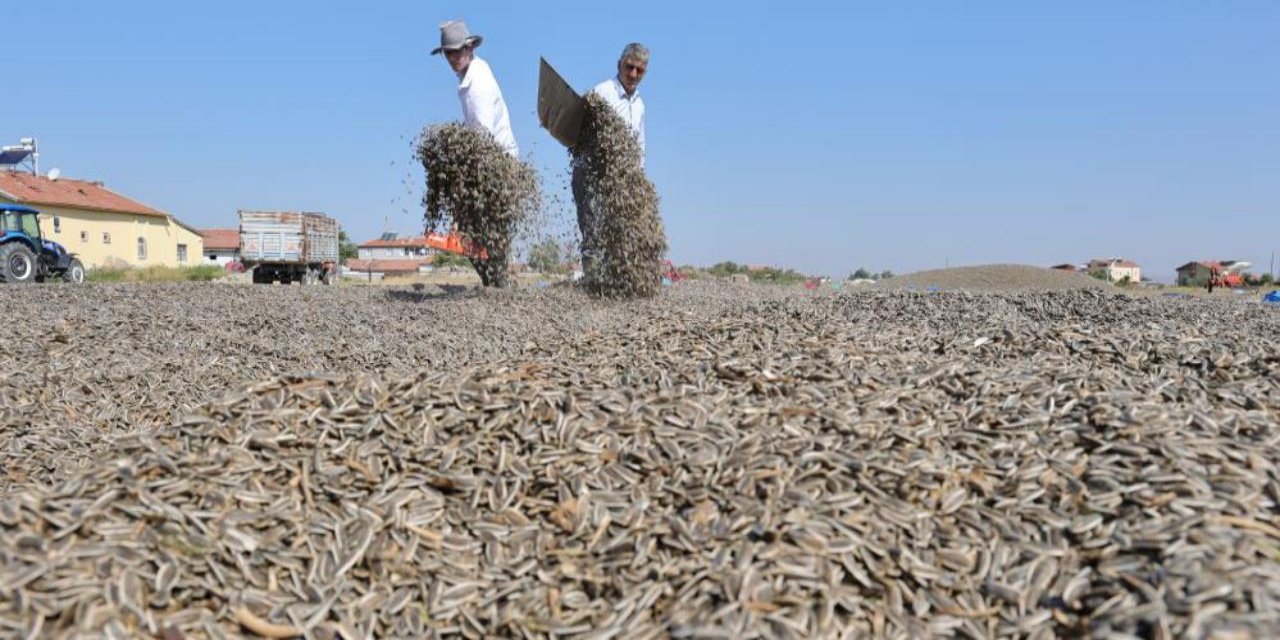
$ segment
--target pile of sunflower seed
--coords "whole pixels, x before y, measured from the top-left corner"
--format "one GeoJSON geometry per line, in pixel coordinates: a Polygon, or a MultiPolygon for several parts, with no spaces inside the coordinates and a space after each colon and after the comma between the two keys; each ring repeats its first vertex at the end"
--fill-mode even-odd
{"type": "MultiPolygon", "coordinates": [[[[425,369],[451,370],[517,357],[532,345],[618,329],[642,317],[667,314],[672,307],[693,318],[712,317],[745,294],[709,286],[670,288],[668,298],[621,305],[592,298],[575,287],[499,290],[450,287],[341,286],[326,288],[210,284],[106,284],[10,288],[0,298],[0,317],[25,319],[10,326],[7,345],[0,357],[0,492],[21,483],[44,483],[64,477],[100,457],[112,438],[142,429],[168,426],[205,403],[252,382],[275,376],[322,372],[408,374],[425,369]]],[[[749,292],[756,300],[787,295],[781,290],[762,288],[749,292]]]]}
{"type": "Polygon", "coordinates": [[[535,220],[541,205],[539,182],[533,167],[509,155],[487,132],[474,130],[458,123],[428,126],[417,140],[416,153],[426,173],[426,188],[423,200],[425,208],[425,225],[428,230],[456,228],[475,248],[484,252],[484,257],[471,259],[485,286],[506,287],[508,260],[514,239],[535,220]]]}
{"type": "Polygon", "coordinates": [[[660,199],[654,186],[645,175],[638,141],[628,126],[601,97],[593,93],[588,96],[580,138],[571,151],[574,163],[579,166],[584,178],[581,196],[588,200],[594,218],[586,223],[594,226],[595,259],[584,274],[584,285],[597,295],[618,298],[646,297],[656,295],[661,285],[661,263],[668,247],[659,210],[660,199]]]}
{"type": "MultiPolygon", "coordinates": [[[[7,636],[306,637],[928,637],[1274,637],[1280,629],[1280,344],[1280,313],[1238,301],[1138,299],[1089,291],[1044,294],[772,293],[700,282],[651,301],[609,304],[616,321],[558,335],[544,334],[492,361],[382,374],[355,363],[344,373],[279,376],[247,384],[191,411],[173,425],[124,436],[78,474],[54,485],[24,484],[0,500],[0,632],[7,636]]],[[[565,321],[580,311],[571,292],[539,291],[480,297],[476,305],[494,304],[495,327],[521,314],[547,323],[548,303],[566,302],[565,321]]],[[[229,329],[188,326],[192,336],[229,329]]]]}
{"type": "Polygon", "coordinates": [[[881,280],[875,283],[874,288],[889,290],[962,291],[993,291],[998,292],[1021,291],[1057,291],[1087,289],[1116,291],[1115,285],[1083,273],[1020,264],[989,264],[922,271],[881,280]]]}

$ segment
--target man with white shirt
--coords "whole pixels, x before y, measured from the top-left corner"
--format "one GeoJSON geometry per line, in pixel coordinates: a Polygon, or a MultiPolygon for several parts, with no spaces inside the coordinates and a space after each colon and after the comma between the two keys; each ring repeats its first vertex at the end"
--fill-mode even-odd
{"type": "MultiPolygon", "coordinates": [[[[640,163],[644,165],[646,148],[645,127],[645,104],[638,92],[638,86],[646,74],[650,56],[648,48],[639,43],[631,43],[625,47],[618,61],[616,76],[595,86],[591,93],[601,96],[627,124],[637,138],[641,154],[640,163]]],[[[595,233],[598,212],[593,212],[585,190],[585,171],[580,164],[574,163],[571,184],[578,214],[578,219],[582,240],[583,265],[584,273],[590,270],[597,251],[595,233]]]]}
{"type": "MultiPolygon", "coordinates": [[[[450,21],[441,24],[441,45],[431,52],[434,56],[443,52],[451,68],[459,78],[458,92],[462,107],[464,124],[474,130],[487,131],[510,156],[518,159],[519,151],[510,124],[509,113],[499,86],[488,63],[474,54],[475,50],[483,41],[483,37],[471,34],[464,21],[450,21]]],[[[484,247],[487,259],[471,258],[484,286],[505,287],[507,258],[505,247],[484,247]]]]}
{"type": "Polygon", "coordinates": [[[462,107],[465,125],[474,129],[488,131],[501,146],[513,157],[520,154],[511,128],[509,114],[500,88],[488,63],[474,54],[475,50],[483,41],[483,37],[471,34],[463,21],[450,21],[441,24],[441,44],[431,55],[444,53],[449,65],[459,78],[458,92],[462,107]]]}

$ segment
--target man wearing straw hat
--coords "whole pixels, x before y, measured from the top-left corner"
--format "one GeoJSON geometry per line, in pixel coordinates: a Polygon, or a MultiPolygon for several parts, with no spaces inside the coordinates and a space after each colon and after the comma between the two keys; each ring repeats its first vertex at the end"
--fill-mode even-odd
{"type": "Polygon", "coordinates": [[[488,131],[507,152],[514,157],[520,154],[511,128],[508,110],[501,91],[488,63],[474,54],[483,41],[483,37],[471,34],[464,21],[449,21],[441,24],[441,42],[439,47],[432,51],[432,56],[443,52],[450,66],[459,78],[458,90],[466,126],[475,129],[488,131]]]}
{"type": "MultiPolygon", "coordinates": [[[[464,124],[471,129],[488,132],[501,147],[513,158],[518,158],[519,152],[511,127],[508,110],[500,88],[488,63],[475,55],[475,49],[484,41],[481,36],[471,34],[464,21],[449,21],[441,24],[441,45],[432,51],[432,55],[443,53],[451,68],[459,78],[458,92],[462,107],[464,124]]],[[[485,247],[487,258],[470,257],[483,286],[506,287],[506,252],[495,247],[485,247]]]]}
{"type": "MultiPolygon", "coordinates": [[[[649,49],[640,43],[630,43],[623,50],[618,60],[616,76],[597,84],[591,92],[603,98],[628,126],[638,141],[641,155],[640,164],[644,165],[646,147],[645,130],[645,104],[638,91],[638,86],[646,74],[650,56],[649,49]]],[[[577,209],[579,226],[582,237],[583,269],[588,272],[594,264],[597,250],[596,230],[599,225],[598,212],[593,211],[586,192],[584,169],[580,164],[574,163],[571,179],[571,187],[577,209]]]]}

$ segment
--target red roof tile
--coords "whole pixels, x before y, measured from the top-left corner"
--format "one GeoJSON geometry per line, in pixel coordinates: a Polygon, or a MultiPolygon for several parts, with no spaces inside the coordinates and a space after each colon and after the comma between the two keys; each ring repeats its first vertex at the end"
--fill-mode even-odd
{"type": "Polygon", "coordinates": [[[204,240],[203,245],[206,250],[239,250],[240,246],[240,237],[238,229],[206,229],[198,231],[204,240]]]}
{"type": "Polygon", "coordinates": [[[164,217],[168,217],[165,213],[109,190],[100,183],[64,178],[52,180],[42,176],[16,171],[0,171],[0,193],[20,203],[34,205],[62,206],[95,211],[105,211],[164,217]]]}

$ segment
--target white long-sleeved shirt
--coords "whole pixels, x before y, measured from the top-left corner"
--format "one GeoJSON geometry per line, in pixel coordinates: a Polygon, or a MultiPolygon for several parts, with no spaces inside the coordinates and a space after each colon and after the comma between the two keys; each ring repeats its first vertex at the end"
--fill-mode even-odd
{"type": "Polygon", "coordinates": [[[462,107],[465,124],[470,128],[488,131],[503,148],[512,156],[518,157],[519,150],[511,128],[508,110],[497,82],[488,63],[478,57],[474,57],[460,81],[458,92],[462,107]]]}
{"type": "Polygon", "coordinates": [[[602,97],[628,125],[637,137],[641,152],[641,162],[643,166],[646,151],[645,128],[645,105],[638,90],[629,97],[620,81],[615,77],[600,83],[593,88],[592,92],[602,97]]]}

